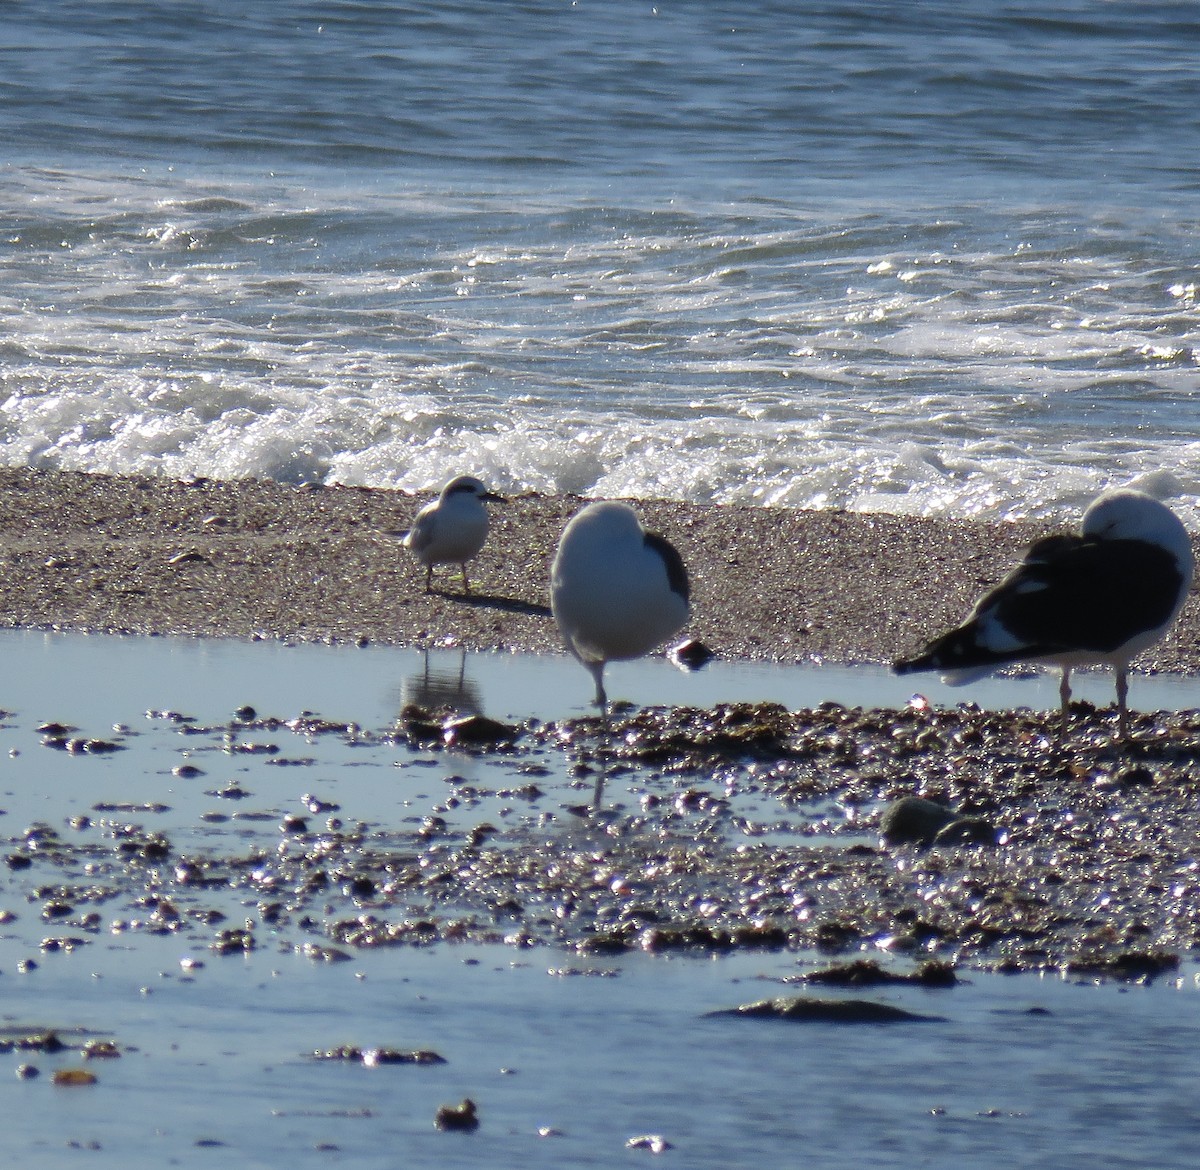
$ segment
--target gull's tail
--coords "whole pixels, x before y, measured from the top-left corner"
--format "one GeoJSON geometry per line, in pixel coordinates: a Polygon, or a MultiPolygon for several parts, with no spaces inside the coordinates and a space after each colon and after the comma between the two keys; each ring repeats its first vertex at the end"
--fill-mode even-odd
{"type": "Polygon", "coordinates": [[[974,625],[967,625],[951,631],[932,642],[919,654],[914,657],[895,661],[892,666],[893,672],[899,675],[930,671],[940,672],[944,683],[955,686],[968,684],[986,676],[999,667],[1013,661],[1012,655],[996,651],[980,644],[974,625]]]}

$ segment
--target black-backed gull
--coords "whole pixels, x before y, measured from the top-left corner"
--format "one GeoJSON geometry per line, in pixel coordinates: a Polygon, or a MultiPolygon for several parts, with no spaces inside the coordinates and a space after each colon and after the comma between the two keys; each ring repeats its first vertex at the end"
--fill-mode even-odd
{"type": "Polygon", "coordinates": [[[979,601],[961,625],[931,642],[920,655],[894,663],[896,673],[937,670],[952,686],[972,682],[1007,664],[1026,662],[1050,664],[1061,668],[1060,695],[1064,728],[1068,717],[1071,669],[1081,665],[1107,665],[1115,670],[1120,738],[1128,736],[1127,698],[1129,665],[1135,656],[1161,639],[1177,618],[1194,576],[1191,538],[1176,515],[1160,501],[1132,489],[1117,489],[1101,495],[1085,510],[1079,535],[1054,535],[1035,542],[1015,569],[979,601]]]}

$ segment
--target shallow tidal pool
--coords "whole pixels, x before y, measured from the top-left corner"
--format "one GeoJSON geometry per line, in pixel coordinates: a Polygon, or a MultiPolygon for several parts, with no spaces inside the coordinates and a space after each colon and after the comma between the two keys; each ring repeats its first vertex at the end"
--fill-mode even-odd
{"type": "MultiPolygon", "coordinates": [[[[408,859],[434,819],[458,832],[485,819],[500,839],[550,827],[572,840],[605,829],[582,814],[593,780],[564,753],[513,754],[423,749],[382,735],[407,704],[454,706],[502,720],[563,719],[586,714],[590,680],[574,663],[560,658],[13,633],[0,638],[7,669],[0,729],[0,918],[1,1039],[27,1042],[0,1055],[0,1098],[11,1165],[147,1167],[621,1166],[657,1157],[631,1138],[661,1137],[666,1159],[691,1167],[1027,1166],[1192,1167],[1200,1118],[1196,967],[1189,963],[1149,986],[964,971],[952,989],[899,986],[819,994],[884,1003],[935,1019],[885,1025],[754,1020],[707,1013],[803,989],[791,981],[829,961],[815,954],[771,949],[723,953],[579,953],[496,931],[496,942],[414,935],[394,945],[359,948],[333,943],[317,929],[319,914],[371,916],[374,892],[336,873],[299,903],[281,881],[291,856],[334,820],[408,859]],[[438,1130],[439,1107],[473,1100],[480,1125],[470,1133],[438,1130]],[[435,1053],[440,1061],[316,1059],[340,1049],[435,1053]],[[112,1041],[118,1057],[82,1056],[87,1041],[112,1041]],[[93,1084],[54,1084],[56,1072],[90,1072],[93,1084]]],[[[661,661],[613,668],[610,691],[639,704],[705,705],[736,700],[903,706],[914,687],[881,671],[717,664],[690,676],[661,661]]],[[[960,691],[922,686],[929,700],[1054,707],[1055,680],[1035,677],[960,691]]],[[[771,840],[807,840],[828,810],[774,806],[760,792],[736,810],[771,840]]],[[[649,765],[624,767],[608,781],[609,806],[668,799],[682,780],[649,765]]],[[[1198,706],[1194,680],[1135,678],[1132,701],[1140,708],[1198,706]]],[[[1084,676],[1078,691],[1099,704],[1110,701],[1111,679],[1084,676]]],[[[912,962],[880,953],[882,963],[907,971],[912,962]]]]}

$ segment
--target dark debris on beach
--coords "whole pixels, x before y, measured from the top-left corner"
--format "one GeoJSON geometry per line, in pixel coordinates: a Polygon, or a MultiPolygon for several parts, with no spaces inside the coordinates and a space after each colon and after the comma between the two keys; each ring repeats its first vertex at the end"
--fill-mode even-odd
{"type": "MultiPolygon", "coordinates": [[[[102,815],[69,834],[41,824],[8,841],[8,867],[60,938],[137,930],[206,936],[217,957],[270,945],[336,961],[362,948],[480,942],[608,957],[634,952],[703,954],[767,948],[847,962],[868,956],[915,968],[1069,972],[1084,976],[1146,981],[1173,971],[1200,943],[1200,713],[1141,715],[1131,746],[1113,743],[1113,713],[1077,706],[1069,736],[1060,738],[1057,714],[937,710],[916,702],[901,711],[860,710],[830,704],[797,713],[769,703],[637,711],[616,717],[607,733],[595,718],[509,728],[496,742],[440,740],[430,732],[446,721],[431,711],[376,734],[339,722],[297,721],[296,734],[390,739],[399,751],[504,755],[505,797],[524,811],[497,826],[471,811],[496,792],[459,779],[416,828],[344,823],[331,806],[275,827],[286,847],[260,834],[181,852],[166,834],[102,815]],[[887,809],[914,797],[989,825],[986,835],[890,845],[882,838],[887,809]],[[546,797],[547,757],[563,752],[579,787],[589,791],[600,772],[608,795],[599,812],[546,797]],[[229,926],[231,895],[251,914],[245,925],[229,926]]],[[[277,720],[246,727],[291,728],[277,720]]]]}

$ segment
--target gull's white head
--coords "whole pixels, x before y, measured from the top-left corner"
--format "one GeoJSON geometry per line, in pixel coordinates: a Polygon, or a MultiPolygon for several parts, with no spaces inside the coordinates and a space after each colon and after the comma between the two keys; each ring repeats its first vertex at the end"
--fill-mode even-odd
{"type": "Polygon", "coordinates": [[[1104,540],[1127,540],[1140,541],[1157,546],[1174,556],[1181,569],[1190,580],[1193,567],[1192,541],[1182,523],[1173,511],[1160,501],[1144,493],[1126,488],[1104,492],[1089,506],[1083,517],[1081,530],[1084,536],[1104,540]]]}

